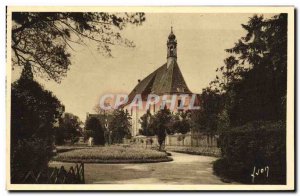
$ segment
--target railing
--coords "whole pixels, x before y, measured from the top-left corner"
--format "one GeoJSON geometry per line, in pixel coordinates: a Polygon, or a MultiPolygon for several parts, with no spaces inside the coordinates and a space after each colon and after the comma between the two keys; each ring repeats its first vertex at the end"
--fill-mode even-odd
{"type": "Polygon", "coordinates": [[[81,164],[77,164],[73,167],[72,165],[67,171],[63,165],[59,168],[56,167],[36,172],[37,171],[31,171],[25,172],[25,175],[19,174],[21,173],[15,174],[12,178],[12,183],[21,184],[83,184],[85,183],[84,172],[84,163],[79,163],[81,164]]]}

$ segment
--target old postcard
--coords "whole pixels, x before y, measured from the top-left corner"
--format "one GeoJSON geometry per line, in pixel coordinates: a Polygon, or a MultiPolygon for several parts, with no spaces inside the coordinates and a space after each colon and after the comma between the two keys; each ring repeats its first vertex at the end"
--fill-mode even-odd
{"type": "Polygon", "coordinates": [[[131,190],[135,191],[144,190],[208,190],[213,191],[256,190],[291,191],[295,189],[294,119],[294,7],[7,7],[7,190],[131,190]]]}

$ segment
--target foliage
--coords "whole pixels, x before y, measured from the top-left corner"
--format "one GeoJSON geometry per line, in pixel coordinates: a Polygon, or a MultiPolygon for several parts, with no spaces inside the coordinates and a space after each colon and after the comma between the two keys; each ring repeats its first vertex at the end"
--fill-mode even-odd
{"type": "Polygon", "coordinates": [[[190,116],[190,114],[191,113],[182,111],[182,112],[177,113],[173,116],[172,123],[172,131],[176,133],[186,134],[186,133],[190,131],[191,127],[190,116]]]}
{"type": "Polygon", "coordinates": [[[264,120],[270,120],[274,121],[281,120],[285,120],[286,103],[287,65],[287,14],[279,14],[269,19],[265,19],[261,16],[253,15],[246,24],[241,24],[247,33],[235,43],[234,47],[225,50],[231,55],[224,60],[224,65],[217,69],[218,74],[215,80],[211,82],[209,87],[203,90],[201,97],[201,110],[194,112],[193,119],[197,130],[207,129],[222,131],[232,126],[239,126],[251,121],[264,120]]]}
{"type": "Polygon", "coordinates": [[[233,48],[225,50],[231,55],[224,60],[224,65],[217,69],[218,74],[215,80],[210,83],[208,90],[202,94],[202,106],[200,111],[194,115],[194,123],[200,127],[213,127],[221,133],[220,140],[220,145],[223,157],[214,164],[214,169],[216,173],[224,177],[228,177],[241,182],[250,183],[251,181],[250,175],[253,171],[253,166],[262,167],[267,164],[272,170],[267,182],[265,181],[258,183],[285,183],[285,165],[286,151],[285,136],[286,132],[285,128],[286,110],[287,74],[287,14],[279,14],[269,19],[255,15],[248,20],[247,24],[242,24],[243,29],[246,31],[246,35],[237,40],[233,48]],[[252,123],[257,121],[263,121],[263,123],[252,123]],[[210,92],[208,97],[206,93],[210,92]],[[209,109],[205,109],[207,105],[209,109]],[[278,121],[282,123],[274,123],[278,121]]]}
{"type": "Polygon", "coordinates": [[[160,125],[154,124],[161,120],[164,121],[165,127],[166,132],[169,134],[180,133],[184,134],[190,131],[191,127],[190,112],[186,112],[182,111],[175,114],[172,114],[169,110],[165,108],[162,113],[161,111],[157,112],[156,114],[152,115],[149,110],[140,118],[141,127],[140,134],[142,135],[149,136],[153,136],[158,134],[158,130],[160,125]],[[162,120],[161,116],[163,116],[162,120]]]}
{"type": "Polygon", "coordinates": [[[219,86],[220,91],[224,93],[225,99],[225,103],[228,113],[231,126],[239,126],[251,121],[262,120],[285,120],[285,102],[287,83],[287,14],[279,14],[270,19],[265,19],[261,16],[255,15],[249,19],[248,23],[241,26],[246,30],[247,34],[238,41],[233,48],[225,50],[234,55],[225,60],[225,65],[220,68],[221,77],[217,77],[212,83],[219,86]]]}
{"type": "Polygon", "coordinates": [[[155,135],[154,131],[152,130],[150,126],[151,124],[152,116],[149,110],[147,110],[147,111],[144,115],[140,117],[140,121],[141,127],[140,134],[143,135],[147,136],[151,136],[155,135]]]}
{"type": "Polygon", "coordinates": [[[37,170],[41,170],[47,168],[49,162],[52,156],[53,146],[49,144],[49,142],[43,138],[34,137],[30,137],[32,138],[20,139],[16,142],[18,143],[14,143],[12,147],[11,164],[12,175],[21,175],[22,171],[37,170]]]}
{"type": "Polygon", "coordinates": [[[12,48],[13,56],[12,60],[14,66],[25,66],[26,62],[30,62],[34,72],[60,83],[61,78],[65,76],[71,63],[70,58],[70,54],[66,48],[73,50],[73,44],[86,45],[86,40],[91,40],[97,44],[97,49],[105,55],[111,56],[111,46],[116,45],[134,46],[133,42],[121,36],[120,31],[130,24],[139,25],[145,21],[145,13],[115,13],[93,12],[12,12],[13,25],[12,30],[12,48]]]}
{"type": "Polygon", "coordinates": [[[45,89],[33,79],[33,75],[31,71],[31,68],[28,64],[23,71],[19,80],[18,80],[12,84],[11,97],[11,152],[12,172],[22,169],[22,170],[26,170],[34,168],[38,168],[47,166],[48,161],[52,154],[55,124],[56,125],[59,119],[64,111],[64,107],[56,97],[50,92],[45,89]]]}
{"type": "Polygon", "coordinates": [[[224,109],[218,114],[217,123],[217,129],[218,133],[221,133],[228,130],[230,127],[230,121],[228,113],[229,112],[225,109],[224,109]]]}
{"type": "Polygon", "coordinates": [[[219,94],[219,92],[210,88],[204,88],[201,95],[200,106],[200,110],[197,110],[193,111],[191,116],[193,124],[193,129],[195,129],[195,131],[199,131],[203,132],[207,135],[211,136],[215,134],[218,126],[218,116],[222,109],[224,100],[223,96],[219,94]]]}
{"type": "Polygon", "coordinates": [[[45,169],[45,168],[41,170],[33,170],[25,171],[24,170],[22,174],[16,175],[11,177],[11,183],[14,184],[83,184],[85,183],[84,172],[84,165],[85,164],[81,163],[80,164],[76,163],[73,167],[72,165],[67,171],[63,165],[58,168],[59,167],[49,167],[45,169]]]}
{"type": "Polygon", "coordinates": [[[116,162],[114,163],[129,162],[150,162],[169,161],[166,153],[160,152],[154,150],[142,148],[136,146],[122,145],[111,145],[113,146],[99,147],[88,148],[82,149],[78,149],[71,151],[60,153],[54,158],[54,160],[72,162],[76,161],[77,162],[105,163],[111,163],[116,162]]]}
{"type": "MultiPolygon", "coordinates": [[[[101,104],[97,104],[93,107],[93,111],[97,114],[102,115],[108,115],[113,113],[113,109],[102,109],[100,105],[101,104]]],[[[110,103],[105,102],[104,104],[106,107],[110,106],[110,103]]]]}
{"type": "Polygon", "coordinates": [[[219,140],[219,144],[221,148],[222,158],[214,164],[214,169],[217,174],[231,179],[237,181],[245,183],[251,183],[254,165],[257,168],[263,168],[267,166],[270,168],[269,176],[266,181],[255,181],[258,183],[281,184],[285,184],[286,180],[286,146],[285,123],[281,122],[260,122],[252,122],[240,127],[235,128],[229,131],[226,131],[221,134],[219,140]]]}
{"type": "Polygon", "coordinates": [[[57,128],[55,136],[56,142],[58,145],[64,144],[65,140],[70,140],[73,142],[77,140],[79,136],[81,136],[82,129],[81,126],[82,122],[80,121],[79,117],[70,113],[65,113],[63,117],[60,119],[59,123],[59,127],[57,128]]]}
{"type": "Polygon", "coordinates": [[[112,119],[109,124],[109,131],[111,131],[112,143],[121,143],[123,142],[123,138],[130,138],[131,136],[130,130],[131,128],[131,124],[130,122],[131,118],[127,110],[120,109],[113,111],[113,115],[112,119]]]}
{"type": "Polygon", "coordinates": [[[158,139],[159,147],[160,145],[159,149],[161,150],[167,133],[171,133],[171,128],[172,124],[171,119],[172,121],[172,115],[170,111],[170,110],[165,107],[165,108],[158,111],[152,118],[150,128],[155,131],[154,132],[158,139]]]}
{"type": "Polygon", "coordinates": [[[99,145],[104,145],[105,143],[104,134],[104,130],[101,124],[99,119],[95,117],[90,117],[92,118],[87,118],[85,123],[86,137],[93,137],[94,139],[94,144],[99,145]]]}

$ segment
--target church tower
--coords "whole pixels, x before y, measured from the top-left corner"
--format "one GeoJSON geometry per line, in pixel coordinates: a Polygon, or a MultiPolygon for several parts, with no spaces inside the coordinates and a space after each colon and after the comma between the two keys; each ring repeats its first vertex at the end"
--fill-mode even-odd
{"type": "MultiPolygon", "coordinates": [[[[198,97],[193,98],[193,94],[189,89],[185,81],[182,73],[177,62],[177,42],[176,37],[173,32],[173,28],[171,26],[171,31],[167,38],[167,62],[166,62],[151,73],[142,80],[141,79],[138,83],[130,93],[128,97],[128,104],[121,106],[131,112],[130,113],[132,118],[131,122],[132,126],[131,132],[132,136],[136,136],[141,128],[140,120],[141,116],[147,113],[147,109],[131,109],[130,104],[136,100],[135,98],[137,95],[142,97],[144,107],[146,104],[148,95],[156,95],[160,97],[160,102],[155,104],[151,104],[149,109],[152,114],[156,113],[160,108],[162,103],[162,99],[164,96],[169,97],[166,99],[172,99],[172,95],[185,95],[185,99],[184,106],[187,109],[180,109],[177,107],[181,106],[181,100],[177,99],[176,102],[176,108],[172,111],[176,112],[188,109],[190,103],[194,102],[197,107],[199,104],[198,97]]],[[[171,106],[168,102],[167,107],[171,106]]]]}
{"type": "Polygon", "coordinates": [[[168,68],[170,64],[174,61],[176,61],[177,57],[177,42],[176,37],[173,32],[173,27],[171,27],[171,31],[168,37],[167,44],[167,66],[168,68]]]}

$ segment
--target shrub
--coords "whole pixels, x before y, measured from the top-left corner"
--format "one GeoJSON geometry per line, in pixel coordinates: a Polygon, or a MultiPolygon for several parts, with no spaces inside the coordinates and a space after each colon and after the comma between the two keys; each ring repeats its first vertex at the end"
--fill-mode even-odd
{"type": "Polygon", "coordinates": [[[12,183],[18,183],[18,179],[23,176],[24,176],[24,172],[31,171],[35,171],[42,170],[48,167],[48,163],[51,158],[53,154],[53,146],[43,139],[37,138],[32,138],[28,139],[20,140],[17,143],[12,146],[11,160],[12,178],[12,183]]]}
{"type": "Polygon", "coordinates": [[[37,82],[33,78],[30,66],[24,66],[20,79],[12,84],[11,95],[11,176],[17,176],[19,171],[25,171],[47,167],[47,164],[52,154],[52,147],[54,139],[55,130],[54,125],[57,124],[58,120],[61,116],[64,110],[64,106],[60,102],[51,92],[46,90],[37,82]]]}
{"type": "Polygon", "coordinates": [[[285,140],[286,138],[285,125],[281,122],[252,122],[240,127],[234,128],[221,134],[219,140],[219,145],[221,149],[222,158],[214,163],[214,170],[218,175],[244,183],[251,183],[252,179],[251,175],[253,172],[254,167],[259,168],[263,168],[267,166],[270,168],[268,177],[262,180],[254,181],[255,183],[266,184],[264,183],[273,184],[285,184],[286,180],[286,144],[285,140]]]}

